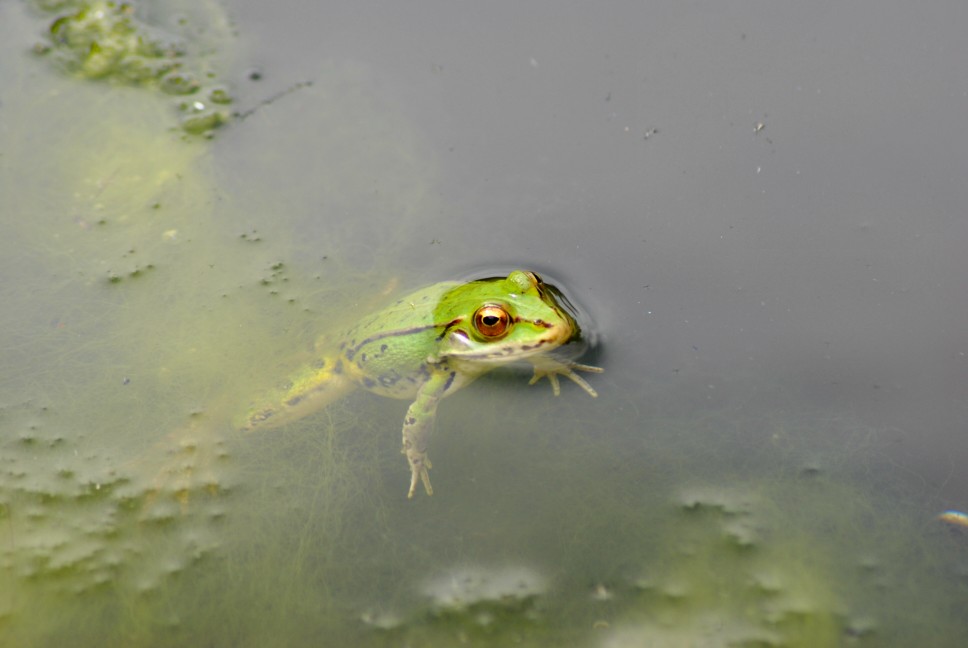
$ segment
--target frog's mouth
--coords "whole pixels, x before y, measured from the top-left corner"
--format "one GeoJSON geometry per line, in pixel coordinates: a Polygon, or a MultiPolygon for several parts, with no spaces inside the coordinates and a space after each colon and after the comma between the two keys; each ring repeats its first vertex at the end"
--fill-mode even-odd
{"type": "Polygon", "coordinates": [[[530,320],[515,318],[513,327],[526,327],[531,332],[531,340],[526,343],[520,342],[513,333],[502,339],[483,343],[472,339],[467,332],[456,327],[445,334],[448,348],[444,355],[478,363],[503,364],[549,353],[567,344],[576,337],[576,329],[571,318],[563,318],[563,324],[557,325],[540,320],[530,320]]]}

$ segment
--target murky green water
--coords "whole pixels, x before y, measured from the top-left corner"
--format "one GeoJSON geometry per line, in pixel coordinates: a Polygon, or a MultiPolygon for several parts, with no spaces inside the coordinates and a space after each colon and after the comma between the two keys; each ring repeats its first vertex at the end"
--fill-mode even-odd
{"type": "MultiPolygon", "coordinates": [[[[409,472],[397,449],[403,405],[360,393],[285,429],[240,438],[229,423],[252,395],[268,389],[311,356],[313,342],[408,288],[439,279],[474,248],[472,235],[443,248],[438,237],[457,210],[441,197],[439,158],[404,114],[380,98],[365,64],[336,61],[318,63],[311,83],[248,105],[219,104],[214,110],[243,113],[207,135],[183,126],[185,96],[163,92],[154,77],[94,79],[31,49],[54,14],[20,4],[0,4],[0,212],[3,218],[0,407],[0,634],[4,645],[181,646],[355,645],[860,646],[958,645],[968,640],[963,608],[968,592],[968,537],[937,522],[929,488],[891,463],[893,432],[789,403],[742,374],[705,384],[616,369],[608,338],[599,358],[608,371],[592,378],[603,397],[588,402],[570,384],[560,400],[510,374],[482,382],[444,402],[433,447],[435,498],[404,499],[409,472]],[[285,157],[292,149],[304,150],[296,165],[285,157]]],[[[229,18],[217,5],[146,4],[134,23],[185,43],[179,62],[208,89],[246,83],[229,18]]]]}

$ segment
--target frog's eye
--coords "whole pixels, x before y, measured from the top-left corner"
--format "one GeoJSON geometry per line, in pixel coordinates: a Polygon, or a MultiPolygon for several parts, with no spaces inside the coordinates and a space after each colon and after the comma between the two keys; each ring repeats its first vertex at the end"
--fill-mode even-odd
{"type": "Polygon", "coordinates": [[[503,307],[498,305],[489,304],[481,307],[474,314],[473,322],[476,330],[485,338],[494,339],[499,338],[506,334],[509,329],[510,321],[510,315],[503,307]]]}

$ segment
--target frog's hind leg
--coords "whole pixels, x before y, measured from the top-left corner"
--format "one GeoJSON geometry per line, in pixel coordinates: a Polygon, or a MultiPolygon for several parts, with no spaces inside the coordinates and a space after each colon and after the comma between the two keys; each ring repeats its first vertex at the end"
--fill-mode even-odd
{"type": "Polygon", "coordinates": [[[290,376],[285,387],[272,394],[258,405],[251,407],[242,420],[236,422],[236,427],[245,432],[276,428],[300,419],[315,412],[340,399],[355,389],[355,383],[343,372],[342,361],[333,359],[323,359],[318,366],[306,368],[290,376]]]}

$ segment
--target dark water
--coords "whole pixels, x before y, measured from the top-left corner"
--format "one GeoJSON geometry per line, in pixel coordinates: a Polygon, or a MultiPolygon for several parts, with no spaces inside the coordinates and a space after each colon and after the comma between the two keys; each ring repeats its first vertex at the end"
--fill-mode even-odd
{"type": "Polygon", "coordinates": [[[76,33],[44,34],[59,14],[98,22],[108,5],[77,9],[14,2],[0,3],[0,300],[0,643],[7,645],[238,645],[959,646],[968,642],[968,534],[936,518],[944,509],[968,509],[964,248],[968,133],[962,125],[968,94],[963,5],[683,3],[352,3],[182,3],[139,2],[125,25],[158,48],[113,60],[108,49],[64,48],[76,33]],[[593,401],[569,383],[560,398],[512,373],[481,381],[442,403],[432,448],[435,497],[406,500],[407,468],[397,449],[405,404],[359,393],[281,430],[240,437],[230,423],[248,403],[312,357],[313,343],[415,286],[507,267],[530,267],[558,277],[591,317],[602,344],[589,360],[607,370],[589,379],[601,395],[593,401]]]}

